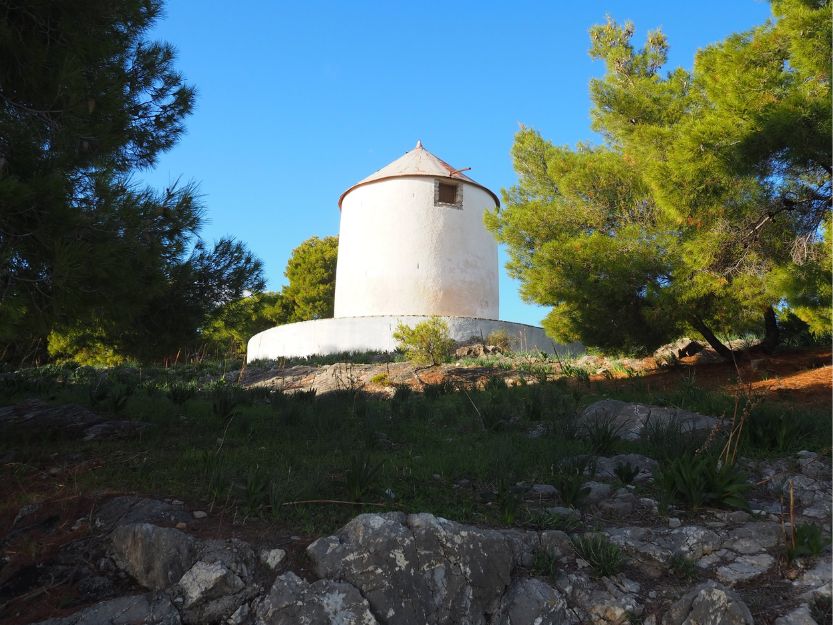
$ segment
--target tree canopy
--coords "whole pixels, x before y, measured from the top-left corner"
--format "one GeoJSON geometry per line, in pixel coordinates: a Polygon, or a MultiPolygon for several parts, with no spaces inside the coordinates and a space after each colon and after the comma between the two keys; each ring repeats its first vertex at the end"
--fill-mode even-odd
{"type": "Polygon", "coordinates": [[[0,359],[16,362],[43,358],[47,342],[58,351],[81,345],[104,344],[117,353],[142,359],[162,358],[191,341],[206,318],[219,307],[263,286],[260,263],[241,243],[226,237],[212,246],[198,239],[204,213],[193,184],[176,183],[160,192],[135,183],[131,174],[154,165],[158,156],[178,142],[195,99],[195,91],[174,68],[175,54],[171,45],[147,40],[147,33],[162,11],[161,0],[99,0],[56,2],[37,0],[6,3],[0,15],[0,359]]]}
{"type": "Polygon", "coordinates": [[[287,301],[290,312],[287,321],[293,322],[333,317],[334,311],[335,281],[338,246],[338,237],[330,236],[323,238],[313,236],[294,249],[287,264],[285,275],[289,282],[282,291],[282,295],[287,301]]]}
{"type": "Polygon", "coordinates": [[[697,330],[724,355],[730,355],[718,336],[756,331],[765,335],[765,347],[773,348],[779,339],[776,312],[792,311],[818,332],[830,333],[831,67],[831,15],[829,1],[781,0],[772,2],[774,20],[699,51],[691,72],[679,68],[661,75],[669,45],[661,31],[650,32],[643,47],[633,46],[634,25],[608,21],[591,29],[591,56],[605,62],[606,76],[590,81],[593,127],[603,138],[603,145],[556,146],[528,127],[517,132],[512,152],[519,183],[504,192],[504,208],[487,216],[487,224],[510,251],[509,272],[521,280],[524,299],[553,307],[543,325],[554,338],[608,348],[643,349],[655,347],[690,329],[697,330]]]}
{"type": "Polygon", "coordinates": [[[200,341],[204,350],[215,354],[240,356],[245,353],[248,340],[256,333],[278,325],[295,322],[333,317],[338,238],[334,236],[322,238],[314,236],[304,241],[292,251],[284,273],[289,282],[280,291],[255,294],[233,301],[218,309],[200,331],[200,341]]]}

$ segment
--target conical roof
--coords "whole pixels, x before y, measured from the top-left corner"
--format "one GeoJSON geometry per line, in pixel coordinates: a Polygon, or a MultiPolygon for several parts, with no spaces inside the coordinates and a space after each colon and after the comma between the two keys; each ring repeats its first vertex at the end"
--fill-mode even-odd
{"type": "Polygon", "coordinates": [[[444,177],[464,181],[485,190],[494,198],[496,205],[500,205],[498,197],[490,190],[464,174],[430,152],[418,140],[416,147],[399,158],[353,185],[340,196],[338,203],[340,209],[344,197],[353,190],[361,186],[378,181],[399,177],[423,176],[428,177],[444,177]]]}

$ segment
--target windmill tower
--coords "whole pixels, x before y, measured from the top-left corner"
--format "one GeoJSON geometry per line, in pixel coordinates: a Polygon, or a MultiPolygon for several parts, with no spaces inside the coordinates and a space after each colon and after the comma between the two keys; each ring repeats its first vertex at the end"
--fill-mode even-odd
{"type": "MultiPolygon", "coordinates": [[[[338,200],[341,216],[336,281],[334,317],[283,325],[262,332],[249,339],[247,361],[351,352],[393,351],[397,346],[392,334],[400,323],[412,326],[433,316],[443,317],[454,340],[482,339],[497,330],[507,333],[521,350],[536,350],[552,353],[555,346],[540,327],[498,320],[499,309],[497,244],[483,224],[484,212],[500,206],[496,194],[428,151],[419,141],[414,149],[347,189],[338,200]]],[[[579,353],[581,345],[558,346],[559,354],[579,353]]]]}
{"type": "Polygon", "coordinates": [[[414,149],[349,188],[339,199],[341,214],[335,300],[335,318],[387,315],[429,315],[498,319],[498,263],[496,241],[483,224],[483,213],[500,205],[496,195],[428,151],[418,142],[414,149]]]}

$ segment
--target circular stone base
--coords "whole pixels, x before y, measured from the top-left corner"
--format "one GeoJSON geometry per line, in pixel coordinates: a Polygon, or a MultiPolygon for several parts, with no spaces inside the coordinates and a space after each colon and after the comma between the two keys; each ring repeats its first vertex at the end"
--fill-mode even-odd
{"type": "MultiPolygon", "coordinates": [[[[282,325],[262,332],[252,337],[248,342],[247,363],[257,360],[370,351],[391,352],[396,349],[397,342],[392,336],[399,322],[412,327],[418,323],[428,320],[430,316],[402,315],[388,316],[347,317],[316,320],[282,325]]],[[[516,351],[540,351],[551,354],[557,350],[560,355],[574,355],[584,351],[580,344],[557,345],[546,335],[542,328],[523,324],[495,320],[464,317],[440,317],[448,324],[450,337],[459,342],[472,339],[483,340],[494,331],[502,331],[508,334],[516,351]]]]}

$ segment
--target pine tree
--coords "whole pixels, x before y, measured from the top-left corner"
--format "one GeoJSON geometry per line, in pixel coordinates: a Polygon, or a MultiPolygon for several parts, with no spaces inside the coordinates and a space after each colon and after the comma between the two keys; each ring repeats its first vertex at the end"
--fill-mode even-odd
{"type": "Polygon", "coordinates": [[[183,121],[193,107],[195,91],[175,69],[172,46],[147,40],[147,33],[162,11],[161,0],[18,0],[4,3],[0,10],[0,359],[20,361],[43,356],[47,335],[95,336],[128,355],[159,353],[192,335],[208,311],[242,295],[242,289],[262,289],[260,263],[238,243],[225,239],[210,251],[197,239],[204,213],[190,184],[175,184],[161,192],[131,183],[131,173],[154,165],[159,154],[173,146],[183,132],[183,121]],[[225,287],[215,281],[235,278],[225,287]],[[160,309],[177,314],[160,317],[160,309]]]}
{"type": "Polygon", "coordinates": [[[554,306],[544,325],[558,340],[574,340],[609,348],[651,348],[686,330],[696,329],[726,358],[732,354],[719,337],[753,330],[765,335],[764,348],[773,349],[779,340],[776,310],[786,304],[808,320],[830,319],[830,298],[796,298],[830,283],[830,272],[817,261],[829,256],[831,148],[830,73],[831,20],[829,2],[786,0],[772,3],[776,20],[699,51],[691,72],[678,69],[661,76],[669,45],[661,31],[651,32],[641,50],[632,46],[633,25],[609,22],[591,29],[591,55],[606,62],[606,76],[591,82],[593,126],[606,140],[600,148],[555,146],[530,129],[519,131],[512,152],[519,183],[504,193],[505,208],[487,218],[487,224],[510,249],[510,272],[522,280],[522,295],[530,301],[554,306]]]}

